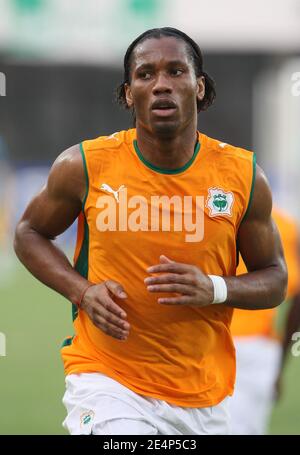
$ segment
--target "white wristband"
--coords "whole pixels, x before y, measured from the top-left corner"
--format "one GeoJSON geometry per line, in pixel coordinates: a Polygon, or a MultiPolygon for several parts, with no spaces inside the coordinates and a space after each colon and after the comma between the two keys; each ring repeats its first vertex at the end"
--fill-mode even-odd
{"type": "Polygon", "coordinates": [[[225,280],[220,276],[212,275],[208,275],[208,276],[211,280],[213,284],[214,290],[214,298],[212,304],[217,304],[225,302],[227,298],[227,286],[225,280]]]}

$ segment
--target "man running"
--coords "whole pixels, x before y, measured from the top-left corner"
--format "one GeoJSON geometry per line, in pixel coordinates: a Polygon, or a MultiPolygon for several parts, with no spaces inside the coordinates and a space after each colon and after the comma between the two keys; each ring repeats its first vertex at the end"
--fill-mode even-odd
{"type": "Polygon", "coordinates": [[[201,50],[191,38],[175,28],[160,28],[146,31],[129,46],[124,59],[124,79],[119,89],[119,101],[134,114],[136,128],[85,141],[68,149],[57,158],[50,172],[47,184],[28,206],[16,230],[15,249],[20,259],[37,278],[72,302],[75,335],[67,339],[62,351],[66,374],[66,391],[64,400],[68,413],[64,425],[71,434],[225,434],[230,432],[226,398],[233,393],[235,374],[235,357],[230,327],[233,308],[268,308],[278,305],[284,300],[287,274],[278,232],[271,218],[272,201],[270,189],[263,171],[255,165],[255,154],[210,138],[197,131],[197,113],[208,108],[215,98],[215,84],[204,71],[201,50]],[[78,217],[78,234],[74,267],[51,241],[65,231],[78,217]],[[250,273],[235,277],[238,248],[250,273]]]}

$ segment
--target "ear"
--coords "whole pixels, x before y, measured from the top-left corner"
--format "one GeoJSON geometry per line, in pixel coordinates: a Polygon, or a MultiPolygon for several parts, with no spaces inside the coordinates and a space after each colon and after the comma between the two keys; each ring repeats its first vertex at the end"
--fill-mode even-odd
{"type": "Polygon", "coordinates": [[[132,108],[133,106],[133,99],[130,85],[127,83],[124,84],[125,94],[126,100],[128,108],[132,108]]]}
{"type": "Polygon", "coordinates": [[[202,101],[205,95],[205,80],[204,76],[200,76],[202,77],[197,78],[197,99],[198,101],[202,101]]]}

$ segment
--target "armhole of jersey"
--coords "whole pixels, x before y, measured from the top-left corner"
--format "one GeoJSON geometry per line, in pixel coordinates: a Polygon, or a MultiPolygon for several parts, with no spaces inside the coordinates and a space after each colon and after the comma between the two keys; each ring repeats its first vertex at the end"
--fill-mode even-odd
{"type": "Polygon", "coordinates": [[[240,257],[239,246],[238,241],[236,238],[236,269],[238,268],[239,262],[239,255],[240,257]]]}
{"type": "MultiPolygon", "coordinates": [[[[89,180],[86,160],[82,143],[80,143],[80,150],[82,157],[84,169],[86,184],[86,190],[83,202],[82,203],[82,211],[79,218],[78,222],[81,223],[78,227],[80,230],[81,238],[80,243],[76,247],[76,253],[77,257],[74,266],[75,270],[82,276],[88,279],[89,261],[89,227],[86,216],[85,211],[85,206],[88,195],[89,189],[89,180]]],[[[78,315],[78,308],[76,304],[72,304],[72,317],[74,322],[78,315]]]]}
{"type": "Polygon", "coordinates": [[[83,143],[80,143],[80,150],[82,158],[84,170],[86,186],[86,190],[84,198],[82,204],[82,211],[84,212],[86,200],[87,200],[89,189],[89,179],[87,167],[86,159],[83,147],[83,143]]]}
{"type": "Polygon", "coordinates": [[[254,190],[256,177],[256,153],[253,153],[252,168],[252,180],[250,194],[247,208],[245,213],[243,217],[241,222],[243,222],[247,217],[249,213],[253,197],[254,190]]]}

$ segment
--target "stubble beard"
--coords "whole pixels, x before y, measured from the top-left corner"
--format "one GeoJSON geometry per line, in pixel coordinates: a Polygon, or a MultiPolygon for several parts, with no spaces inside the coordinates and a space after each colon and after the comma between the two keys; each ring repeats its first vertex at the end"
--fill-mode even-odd
{"type": "Polygon", "coordinates": [[[179,121],[173,120],[175,121],[166,121],[156,122],[152,124],[152,131],[156,137],[162,140],[168,140],[172,139],[177,136],[179,129],[180,131],[180,126],[179,121]]]}

